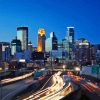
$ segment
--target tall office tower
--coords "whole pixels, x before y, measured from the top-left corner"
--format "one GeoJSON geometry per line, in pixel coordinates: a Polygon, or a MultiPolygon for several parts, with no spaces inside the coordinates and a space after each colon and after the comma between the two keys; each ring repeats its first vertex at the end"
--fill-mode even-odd
{"type": "Polygon", "coordinates": [[[100,63],[100,44],[95,44],[91,46],[91,59],[95,61],[97,62],[95,63],[100,63]]]}
{"type": "Polygon", "coordinates": [[[69,60],[73,60],[74,58],[74,47],[75,49],[74,40],[74,27],[67,27],[67,46],[68,58],[69,60]]]}
{"type": "Polygon", "coordinates": [[[11,42],[11,55],[13,55],[18,52],[21,52],[21,41],[17,39],[17,36],[15,40],[14,38],[11,42]]]}
{"type": "Polygon", "coordinates": [[[31,40],[28,44],[28,50],[32,51],[33,47],[32,46],[31,40]]]}
{"type": "Polygon", "coordinates": [[[65,38],[66,39],[62,39],[62,46],[63,50],[67,51],[67,39],[65,38]]]}
{"type": "Polygon", "coordinates": [[[46,39],[46,52],[49,52],[53,50],[58,50],[58,41],[54,33],[55,32],[51,32],[50,34],[50,38],[46,39]]]}
{"type": "Polygon", "coordinates": [[[9,61],[10,59],[11,54],[10,43],[8,42],[0,42],[0,60],[5,61],[9,61]]]}
{"type": "Polygon", "coordinates": [[[17,39],[21,41],[22,49],[23,51],[28,49],[28,27],[18,27],[17,30],[17,39]]]}
{"type": "Polygon", "coordinates": [[[83,38],[78,39],[75,43],[76,47],[75,48],[75,60],[76,60],[82,65],[83,65],[90,62],[91,60],[91,52],[90,45],[89,41],[83,38]]]}
{"type": "Polygon", "coordinates": [[[45,34],[45,30],[42,28],[38,30],[38,42],[37,51],[40,52],[44,52],[45,50],[45,41],[46,37],[45,34]]]}

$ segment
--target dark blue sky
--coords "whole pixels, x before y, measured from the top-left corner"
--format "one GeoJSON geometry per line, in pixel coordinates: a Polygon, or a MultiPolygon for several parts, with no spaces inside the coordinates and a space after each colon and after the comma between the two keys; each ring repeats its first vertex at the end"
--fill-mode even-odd
{"type": "Polygon", "coordinates": [[[66,35],[66,27],[69,26],[74,26],[75,28],[75,37],[76,39],[82,37],[86,38],[87,39],[92,43],[100,43],[100,4],[100,0],[0,0],[0,41],[11,41],[16,35],[16,27],[19,26],[28,26],[29,28],[29,38],[35,46],[37,45],[37,34],[38,28],[43,28],[46,30],[46,34],[47,38],[49,37],[49,33],[53,31],[54,31],[59,41],[65,37],[66,35]]]}

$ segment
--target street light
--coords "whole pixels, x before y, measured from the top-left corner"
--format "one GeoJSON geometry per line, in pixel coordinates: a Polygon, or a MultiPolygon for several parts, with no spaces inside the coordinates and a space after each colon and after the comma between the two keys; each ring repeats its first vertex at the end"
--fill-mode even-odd
{"type": "Polygon", "coordinates": [[[75,72],[76,70],[77,74],[80,72],[80,68],[79,67],[75,67],[75,72]]]}
{"type": "Polygon", "coordinates": [[[65,72],[66,65],[63,65],[63,69],[65,72]]]}
{"type": "Polygon", "coordinates": [[[79,67],[75,67],[76,72],[77,71],[80,71],[80,68],[79,67]]]}

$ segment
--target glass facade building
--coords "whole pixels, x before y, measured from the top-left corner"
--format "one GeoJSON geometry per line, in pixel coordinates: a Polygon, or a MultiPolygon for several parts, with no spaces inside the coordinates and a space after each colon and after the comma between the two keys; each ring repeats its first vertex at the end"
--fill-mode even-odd
{"type": "Polygon", "coordinates": [[[50,38],[46,39],[46,52],[49,52],[53,50],[58,50],[58,41],[54,33],[55,32],[51,32],[50,34],[50,38]]]}
{"type": "Polygon", "coordinates": [[[33,47],[32,46],[31,40],[28,44],[28,50],[32,51],[33,47]]]}
{"type": "Polygon", "coordinates": [[[21,48],[23,51],[28,49],[28,27],[18,27],[17,30],[17,39],[21,41],[21,44],[22,48],[21,48]]]}
{"type": "Polygon", "coordinates": [[[17,52],[21,52],[21,41],[19,40],[16,39],[18,38],[14,39],[11,41],[11,55],[13,55],[17,52]]]}
{"type": "Polygon", "coordinates": [[[74,27],[67,27],[67,46],[68,58],[69,60],[73,60],[74,58],[74,50],[75,46],[74,39],[74,27]]]}
{"type": "Polygon", "coordinates": [[[90,43],[85,39],[83,38],[81,38],[76,41],[75,54],[75,59],[82,65],[87,64],[85,63],[90,63],[91,57],[90,47],[90,43]]]}
{"type": "Polygon", "coordinates": [[[8,42],[0,42],[0,60],[3,61],[9,61],[10,59],[11,54],[10,43],[8,42]]]}

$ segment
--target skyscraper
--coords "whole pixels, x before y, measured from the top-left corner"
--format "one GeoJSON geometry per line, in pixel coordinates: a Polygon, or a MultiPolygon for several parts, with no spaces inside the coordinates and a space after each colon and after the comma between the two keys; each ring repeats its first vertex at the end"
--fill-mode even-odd
{"type": "Polygon", "coordinates": [[[21,41],[22,49],[23,51],[28,49],[28,27],[18,27],[17,30],[17,39],[21,41]]]}
{"type": "Polygon", "coordinates": [[[91,46],[91,60],[93,60],[97,62],[95,63],[100,63],[100,44],[95,44],[91,46]]]}
{"type": "Polygon", "coordinates": [[[75,48],[75,60],[77,61],[82,65],[88,63],[90,63],[91,57],[90,53],[91,54],[90,48],[90,44],[89,41],[83,38],[81,38],[77,40],[75,44],[76,45],[75,48]]]}
{"type": "Polygon", "coordinates": [[[67,27],[67,46],[68,58],[69,60],[73,60],[74,58],[74,27],[67,27]]]}
{"type": "Polygon", "coordinates": [[[31,40],[28,44],[28,50],[32,51],[33,47],[32,46],[31,40]]]}
{"type": "Polygon", "coordinates": [[[13,39],[11,42],[11,55],[13,55],[17,52],[21,52],[21,41],[16,38],[17,39],[13,39]]]}
{"type": "Polygon", "coordinates": [[[11,54],[10,43],[8,42],[0,42],[0,60],[5,61],[9,61],[10,59],[11,54]]]}
{"type": "Polygon", "coordinates": [[[46,52],[49,52],[53,50],[58,50],[58,41],[54,33],[55,32],[51,32],[50,34],[50,38],[46,39],[46,52]]]}
{"type": "Polygon", "coordinates": [[[44,52],[45,50],[45,41],[46,37],[45,34],[45,30],[42,28],[41,27],[38,31],[38,42],[37,51],[40,52],[44,52]]]}
{"type": "Polygon", "coordinates": [[[62,48],[67,51],[67,39],[65,38],[66,39],[62,39],[62,48]]]}

